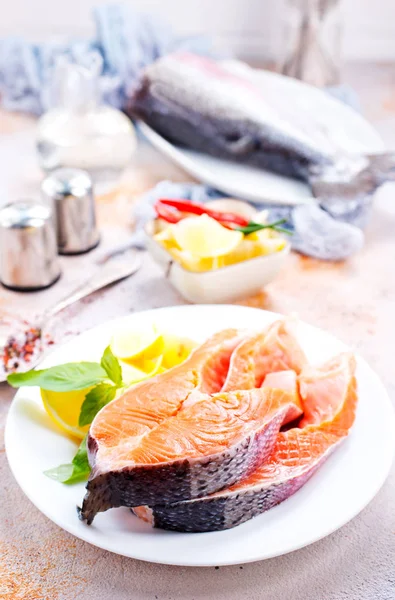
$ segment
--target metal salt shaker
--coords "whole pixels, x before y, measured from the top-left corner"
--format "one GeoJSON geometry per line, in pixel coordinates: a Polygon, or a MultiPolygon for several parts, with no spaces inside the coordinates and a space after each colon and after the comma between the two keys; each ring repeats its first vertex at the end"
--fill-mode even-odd
{"type": "Polygon", "coordinates": [[[57,281],[61,274],[58,258],[56,236],[51,207],[42,204],[32,200],[21,200],[4,206],[0,210],[0,281],[4,286],[14,290],[23,291],[33,291],[47,288],[57,281]]]}
{"type": "Polygon", "coordinates": [[[53,203],[56,223],[58,250],[59,254],[72,255],[84,253],[94,248],[98,245],[100,238],[96,227],[95,206],[93,192],[92,181],[88,173],[82,170],[73,168],[59,168],[46,177],[42,184],[42,191],[46,200],[53,203]]]}

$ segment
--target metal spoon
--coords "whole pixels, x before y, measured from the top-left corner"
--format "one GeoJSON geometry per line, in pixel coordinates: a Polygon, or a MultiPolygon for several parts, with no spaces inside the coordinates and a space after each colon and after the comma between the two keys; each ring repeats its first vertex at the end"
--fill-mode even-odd
{"type": "Polygon", "coordinates": [[[25,320],[14,317],[5,317],[0,320],[0,382],[5,381],[8,374],[15,372],[23,372],[33,369],[43,358],[48,349],[45,343],[44,335],[48,330],[52,319],[66,308],[95,292],[122,280],[137,272],[141,265],[141,256],[137,252],[132,259],[120,261],[107,260],[96,273],[55,305],[46,310],[36,322],[30,323],[25,320]],[[19,339],[23,341],[18,343],[22,347],[31,340],[34,350],[27,361],[21,353],[18,357],[18,352],[5,364],[4,357],[9,350],[11,342],[19,339]]]}

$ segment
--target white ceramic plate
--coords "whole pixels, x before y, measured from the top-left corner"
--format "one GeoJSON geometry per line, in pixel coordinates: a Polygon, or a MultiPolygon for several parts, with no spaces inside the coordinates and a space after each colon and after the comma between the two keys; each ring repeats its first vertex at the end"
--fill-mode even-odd
{"type": "MultiPolygon", "coordinates": [[[[21,389],[16,395],[9,413],[6,429],[6,449],[9,463],[16,479],[25,493],[41,512],[65,530],[92,544],[119,554],[152,562],[191,566],[211,566],[251,562],[284,554],[305,546],[333,532],[358,514],[376,494],[387,476],[394,452],[394,413],[385,390],[378,377],[362,359],[358,358],[357,374],[360,398],[355,423],[349,437],[304,487],[291,498],[264,514],[236,528],[222,532],[186,534],[151,529],[149,525],[139,520],[125,507],[98,514],[90,527],[78,520],[76,510],[84,495],[84,484],[65,486],[42,475],[44,470],[71,460],[76,447],[53,426],[42,407],[38,389],[21,389]]],[[[261,328],[277,318],[276,314],[246,307],[205,305],[163,308],[136,314],[102,324],[55,350],[45,362],[45,366],[70,361],[99,358],[115,328],[150,322],[201,342],[215,331],[226,327],[261,328]]],[[[344,345],[327,333],[302,323],[297,333],[310,361],[321,361],[344,349],[344,345]]]]}
{"type": "MultiPolygon", "coordinates": [[[[247,78],[267,96],[268,92],[288,102],[290,112],[296,110],[303,130],[303,119],[307,119],[309,128],[314,127],[316,140],[330,147],[338,153],[357,154],[380,152],[384,150],[384,144],[376,131],[359,113],[327,93],[319,89],[297,80],[267,71],[253,69],[238,61],[223,61],[222,66],[231,73],[247,78]],[[292,102],[287,101],[292,98],[292,102]]],[[[139,122],[140,129],[147,139],[160,151],[195,178],[231,196],[238,197],[257,203],[270,202],[293,205],[314,201],[309,188],[304,183],[259,169],[212,157],[205,154],[173,145],[147,125],[139,122]]]]}

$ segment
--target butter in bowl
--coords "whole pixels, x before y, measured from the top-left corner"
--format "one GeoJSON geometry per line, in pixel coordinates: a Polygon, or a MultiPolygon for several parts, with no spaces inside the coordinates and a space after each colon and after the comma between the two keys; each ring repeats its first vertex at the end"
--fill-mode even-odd
{"type": "Polygon", "coordinates": [[[221,199],[201,205],[186,201],[162,199],[155,204],[157,218],[146,225],[147,248],[156,262],[163,267],[169,280],[185,299],[194,303],[225,303],[255,294],[276,277],[290,251],[290,244],[286,234],[287,230],[282,228],[283,220],[270,224],[266,222],[267,214],[258,212],[247,203],[231,199],[221,199]]]}

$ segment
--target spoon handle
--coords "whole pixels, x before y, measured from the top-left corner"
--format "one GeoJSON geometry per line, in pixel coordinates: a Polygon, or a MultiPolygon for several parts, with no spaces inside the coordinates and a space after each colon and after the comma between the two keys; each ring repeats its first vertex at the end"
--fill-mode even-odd
{"type": "Polygon", "coordinates": [[[49,317],[50,319],[67,307],[97,291],[128,277],[135,273],[141,267],[141,256],[136,253],[134,260],[118,262],[116,261],[109,261],[103,266],[91,277],[81,285],[77,287],[74,291],[45,312],[42,319],[44,324],[49,317]]]}

